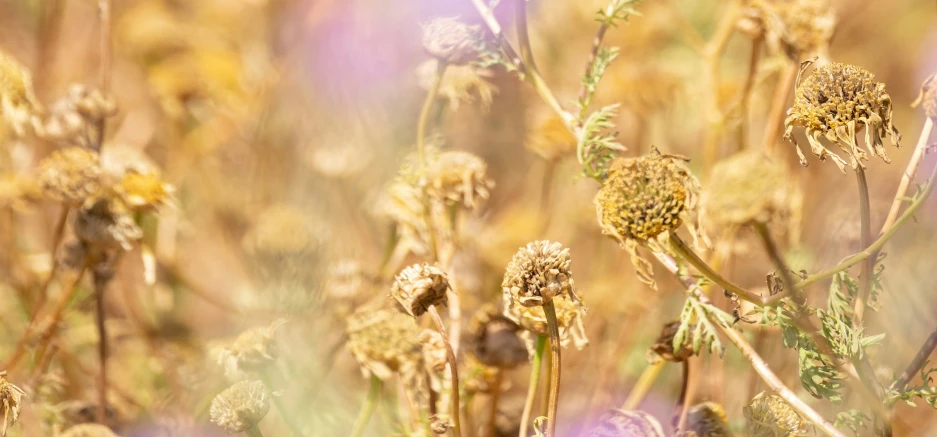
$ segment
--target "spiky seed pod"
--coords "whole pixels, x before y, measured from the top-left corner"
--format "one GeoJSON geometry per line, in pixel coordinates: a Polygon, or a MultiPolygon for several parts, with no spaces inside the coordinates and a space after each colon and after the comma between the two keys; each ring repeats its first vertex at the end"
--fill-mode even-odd
{"type": "Polygon", "coordinates": [[[14,384],[10,383],[5,379],[6,371],[0,372],[0,410],[3,420],[0,430],[0,436],[6,437],[8,428],[17,422],[22,404],[22,399],[25,395],[25,392],[14,384]]]}
{"type": "Polygon", "coordinates": [[[912,107],[916,107],[921,106],[926,114],[929,118],[937,120],[937,74],[932,74],[923,82],[918,96],[912,104],[912,107]]]}
{"type": "Polygon", "coordinates": [[[211,403],[210,414],[211,421],[229,433],[243,432],[256,426],[268,412],[270,407],[270,395],[262,381],[241,381],[218,394],[211,403]]]}
{"type": "Polygon", "coordinates": [[[753,398],[751,402],[742,410],[747,421],[746,429],[751,437],[758,437],[806,436],[813,434],[813,426],[805,420],[791,407],[781,397],[761,392],[753,398]]]}
{"type": "Polygon", "coordinates": [[[658,420],[649,414],[642,411],[629,411],[618,409],[612,409],[604,415],[603,415],[598,426],[589,432],[588,437],[665,437],[663,429],[658,420]]]}
{"type": "MultiPolygon", "coordinates": [[[[494,77],[494,73],[489,69],[480,67],[470,64],[464,65],[449,65],[439,83],[438,95],[447,100],[450,110],[455,111],[459,109],[462,104],[471,104],[475,102],[477,97],[480,101],[480,106],[484,109],[488,109],[493,101],[493,94],[499,90],[489,80],[494,77]]],[[[438,71],[438,60],[432,59],[419,64],[416,69],[417,82],[422,89],[429,91],[433,85],[438,71]]]]}
{"type": "Polygon", "coordinates": [[[687,420],[687,431],[694,432],[699,437],[729,437],[733,435],[727,422],[727,416],[723,408],[720,404],[712,402],[705,402],[690,407],[687,420]]]}
{"type": "Polygon", "coordinates": [[[4,52],[0,51],[0,113],[3,117],[13,128],[18,135],[24,135],[26,130],[34,116],[34,112],[38,109],[38,104],[34,94],[31,76],[28,70],[11,56],[4,52]]]}
{"type": "Polygon", "coordinates": [[[380,309],[359,312],[349,317],[347,330],[348,338],[347,348],[355,358],[361,368],[362,374],[366,377],[373,375],[383,380],[391,378],[396,371],[405,376],[412,374],[421,360],[422,348],[420,341],[420,330],[412,317],[391,309],[380,309]]]}
{"type": "Polygon", "coordinates": [[[252,328],[240,334],[233,343],[223,348],[218,362],[230,370],[245,371],[260,371],[277,360],[279,356],[279,346],[276,336],[280,328],[286,323],[287,319],[277,319],[267,326],[252,328]]]}
{"type": "Polygon", "coordinates": [[[465,64],[479,57],[480,34],[478,25],[468,25],[459,21],[458,17],[447,17],[445,18],[436,18],[423,25],[422,29],[423,33],[422,40],[423,46],[427,53],[440,61],[456,65],[465,64]]]}
{"type": "MultiPolygon", "coordinates": [[[[585,332],[583,321],[586,312],[585,307],[578,303],[563,299],[553,299],[554,303],[561,346],[565,347],[571,342],[579,351],[589,343],[585,332]]],[[[547,328],[547,319],[542,306],[529,307],[520,305],[506,307],[504,313],[505,317],[514,322],[524,330],[519,333],[527,347],[529,356],[533,355],[536,337],[549,335],[547,328]]]]}
{"type": "Polygon", "coordinates": [[[99,156],[97,152],[79,147],[68,147],[54,152],[40,162],[38,173],[38,182],[44,196],[52,200],[74,207],[81,206],[88,198],[92,197],[102,190],[102,170],[99,164],[99,156]]]}
{"type": "Polygon", "coordinates": [[[789,176],[784,166],[774,163],[760,151],[746,151],[731,156],[718,162],[713,168],[711,178],[701,196],[702,214],[706,223],[717,229],[735,227],[753,223],[783,222],[790,218],[793,210],[800,202],[802,195],[789,181],[789,176]]]}
{"type": "Polygon", "coordinates": [[[679,350],[675,351],[673,345],[675,336],[680,326],[680,321],[674,321],[668,323],[663,326],[662,330],[654,344],[648,349],[648,362],[655,362],[660,361],[661,359],[672,362],[682,362],[694,355],[691,347],[687,344],[682,344],[679,350]]]}
{"type": "Polygon", "coordinates": [[[497,306],[488,304],[484,306],[474,314],[470,320],[466,333],[468,340],[466,345],[478,361],[485,365],[503,369],[508,369],[516,367],[527,362],[528,358],[528,352],[522,339],[518,335],[521,328],[513,321],[507,318],[497,306]]]}
{"type": "Polygon", "coordinates": [[[438,267],[424,263],[411,265],[400,272],[395,278],[390,294],[398,303],[403,311],[412,316],[418,317],[426,312],[433,305],[446,306],[448,301],[447,292],[450,288],[448,277],[445,271],[438,267]]]}
{"type": "Polygon", "coordinates": [[[813,153],[822,161],[829,155],[843,172],[848,162],[825,147],[820,140],[821,135],[834,144],[838,144],[849,159],[848,164],[854,169],[865,164],[861,162],[868,160],[868,155],[857,146],[857,134],[864,129],[866,146],[871,153],[886,162],[890,162],[884,151],[883,138],[889,136],[892,145],[899,146],[900,135],[892,122],[892,100],[885,90],[885,84],[876,81],[873,74],[862,68],[850,64],[833,63],[818,67],[811,75],[796,86],[794,105],[789,110],[785,123],[786,129],[784,137],[794,144],[802,165],[807,165],[805,157],[791,134],[795,125],[804,127],[813,153]]]}
{"type": "Polygon", "coordinates": [[[636,249],[639,244],[650,246],[654,250],[667,251],[667,238],[683,224],[687,224],[697,246],[700,240],[696,225],[692,219],[696,215],[700,184],[685,165],[686,158],[660,154],[656,149],[653,153],[637,158],[623,158],[615,160],[610,166],[608,176],[594,199],[599,223],[603,233],[610,236],[620,243],[630,255],[640,280],[652,288],[656,289],[650,262],[639,256],[636,249]]]}
{"type": "Polygon", "coordinates": [[[439,153],[427,170],[427,194],[449,205],[460,204],[469,209],[475,209],[479,206],[480,202],[488,199],[490,190],[494,186],[494,182],[487,176],[487,164],[478,156],[468,152],[460,151],[447,151],[439,153]]]}
{"type": "Polygon", "coordinates": [[[756,0],[751,3],[746,19],[757,22],[759,27],[767,31],[767,40],[770,47],[781,49],[791,60],[798,61],[816,55],[825,56],[836,26],[836,12],[828,0],[756,0]]]}
{"type": "Polygon", "coordinates": [[[582,305],[581,301],[575,292],[574,283],[570,269],[571,261],[568,248],[564,248],[561,243],[544,240],[539,240],[528,244],[517,251],[508,265],[503,279],[502,286],[505,302],[509,308],[514,307],[516,302],[525,307],[541,306],[555,297],[566,293],[569,298],[578,305],[582,305]]]}
{"type": "Polygon", "coordinates": [[[424,329],[420,334],[420,342],[422,346],[423,361],[427,369],[432,371],[439,372],[445,370],[447,363],[447,350],[445,346],[445,340],[441,334],[435,330],[424,329]]]}
{"type": "Polygon", "coordinates": [[[108,427],[100,424],[90,423],[73,426],[67,429],[60,437],[120,437],[108,427]]]}
{"type": "Polygon", "coordinates": [[[104,249],[119,248],[130,250],[133,242],[142,238],[143,233],[133,219],[128,208],[117,197],[103,196],[86,202],[76,213],[73,224],[74,233],[82,243],[89,247],[104,249]]]}
{"type": "Polygon", "coordinates": [[[118,184],[114,187],[115,191],[123,200],[126,205],[135,211],[152,211],[166,204],[174,190],[173,186],[163,181],[159,174],[154,172],[146,173],[141,173],[134,171],[127,171],[123,176],[118,184]]]}

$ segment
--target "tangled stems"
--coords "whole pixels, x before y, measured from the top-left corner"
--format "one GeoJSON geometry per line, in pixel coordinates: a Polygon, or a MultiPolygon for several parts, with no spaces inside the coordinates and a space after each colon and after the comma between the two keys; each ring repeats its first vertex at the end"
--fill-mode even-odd
{"type": "Polygon", "coordinates": [[[361,437],[363,434],[366,427],[375,408],[377,399],[380,393],[382,386],[382,382],[380,378],[372,374],[370,380],[370,389],[357,419],[350,437],[361,437]]]}
{"type": "Polygon", "coordinates": [[[538,334],[535,346],[535,351],[532,364],[527,396],[521,418],[519,432],[519,437],[527,437],[527,430],[530,423],[530,418],[533,407],[537,389],[539,384],[540,374],[544,352],[546,347],[547,337],[538,334]]]}
{"type": "Polygon", "coordinates": [[[555,437],[556,417],[558,406],[558,400],[560,384],[561,364],[559,333],[557,320],[554,303],[550,300],[543,305],[544,312],[546,317],[550,340],[551,358],[549,393],[546,437],[555,437]]]}
{"type": "Polygon", "coordinates": [[[460,411],[459,386],[458,370],[456,358],[441,318],[436,310],[435,306],[430,306],[428,312],[431,316],[443,340],[445,346],[451,374],[451,391],[452,405],[451,412],[453,423],[453,433],[455,437],[461,437],[460,411]]]}

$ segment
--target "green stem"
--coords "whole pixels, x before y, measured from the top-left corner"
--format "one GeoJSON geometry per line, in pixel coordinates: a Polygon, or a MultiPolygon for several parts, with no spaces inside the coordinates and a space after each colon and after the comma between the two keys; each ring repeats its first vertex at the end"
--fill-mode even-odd
{"type": "MultiPolygon", "coordinates": [[[[859,196],[861,233],[860,238],[860,243],[861,247],[869,247],[871,240],[871,225],[870,206],[868,186],[863,168],[860,166],[855,169],[856,173],[859,196]]],[[[871,281],[872,269],[874,261],[873,257],[867,257],[862,263],[859,281],[859,288],[855,302],[853,321],[853,325],[857,327],[861,326],[864,318],[864,314],[871,289],[871,281]]]]}
{"type": "Polygon", "coordinates": [[[704,277],[723,288],[727,291],[736,295],[745,300],[762,306],[769,304],[769,299],[755,294],[737,285],[728,279],[723,277],[704,261],[684,242],[675,233],[671,233],[670,237],[671,247],[677,254],[700,272],[704,277]]]}
{"type": "Polygon", "coordinates": [[[519,437],[527,437],[527,431],[530,424],[530,417],[532,412],[534,401],[539,383],[542,362],[547,340],[547,336],[538,335],[536,340],[535,351],[531,367],[530,381],[529,382],[527,396],[521,418],[519,437]]]}
{"type": "Polygon", "coordinates": [[[446,330],[435,306],[430,306],[428,311],[432,318],[443,340],[445,346],[451,374],[451,395],[452,405],[451,412],[453,423],[453,435],[456,437],[461,437],[460,409],[458,368],[456,358],[448,337],[446,330]]]}
{"type": "MultiPolygon", "coordinates": [[[[539,416],[548,416],[549,410],[549,397],[544,395],[541,399],[540,412],[539,416]]],[[[543,393],[550,393],[552,386],[551,378],[545,378],[544,382],[543,393]]],[[[553,363],[552,359],[544,363],[546,375],[552,375],[553,363]]],[[[552,357],[552,352],[553,346],[548,341],[545,351],[545,355],[549,355],[552,357]]]]}
{"type": "Polygon", "coordinates": [[[486,432],[485,436],[496,436],[497,434],[496,422],[502,382],[504,375],[504,369],[497,369],[492,389],[486,428],[486,432]]]}
{"type": "Polygon", "coordinates": [[[558,407],[558,400],[561,376],[561,369],[560,342],[557,319],[553,302],[550,300],[545,303],[543,307],[547,322],[547,326],[550,338],[551,356],[549,395],[548,415],[547,416],[548,422],[547,426],[546,437],[554,437],[556,434],[556,419],[558,407]]]}
{"type": "Polygon", "coordinates": [[[356,421],[352,432],[349,436],[354,437],[360,437],[362,436],[375,408],[377,399],[380,394],[382,386],[382,380],[373,374],[370,381],[370,387],[369,392],[356,421]]]}
{"type": "Polygon", "coordinates": [[[635,410],[640,404],[646,395],[664,367],[666,362],[662,361],[655,364],[651,364],[646,367],[635,384],[621,408],[624,410],[635,410]]]}
{"type": "Polygon", "coordinates": [[[245,434],[249,436],[250,437],[263,437],[263,435],[258,426],[254,426],[245,431],[245,434]]]}

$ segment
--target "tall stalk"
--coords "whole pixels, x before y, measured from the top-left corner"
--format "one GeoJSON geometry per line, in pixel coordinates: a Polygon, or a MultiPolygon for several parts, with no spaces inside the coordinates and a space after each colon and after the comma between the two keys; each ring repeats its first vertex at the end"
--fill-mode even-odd
{"type": "Polygon", "coordinates": [[[551,366],[549,391],[547,423],[546,437],[554,437],[556,434],[556,420],[561,377],[561,348],[559,336],[558,325],[554,303],[550,300],[543,305],[544,312],[546,317],[550,341],[551,355],[551,366]]]}
{"type": "Polygon", "coordinates": [[[382,386],[382,382],[380,378],[372,374],[370,381],[370,388],[361,410],[352,430],[350,437],[360,437],[362,436],[375,408],[377,400],[380,394],[382,386]]]}
{"type": "Polygon", "coordinates": [[[519,430],[519,437],[527,437],[527,431],[530,424],[530,419],[533,408],[537,390],[539,383],[543,357],[547,341],[547,336],[538,335],[536,341],[534,354],[531,366],[530,380],[529,380],[527,396],[521,418],[519,430]]]}
{"type": "Polygon", "coordinates": [[[430,306],[428,312],[431,316],[441,336],[446,349],[447,356],[447,360],[449,364],[451,377],[451,412],[453,423],[453,433],[455,437],[461,437],[460,409],[458,368],[456,358],[448,337],[446,330],[435,306],[430,306]]]}

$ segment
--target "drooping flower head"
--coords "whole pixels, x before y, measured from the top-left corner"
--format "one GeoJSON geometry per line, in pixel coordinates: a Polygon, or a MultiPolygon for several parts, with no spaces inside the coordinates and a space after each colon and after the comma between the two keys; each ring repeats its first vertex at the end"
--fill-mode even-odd
{"type": "Polygon", "coordinates": [[[743,412],[747,422],[746,429],[752,437],[806,436],[813,434],[813,426],[804,419],[788,404],[779,396],[761,392],[753,398],[749,405],[744,408],[743,412]]]}
{"type": "Polygon", "coordinates": [[[888,136],[892,145],[899,146],[900,135],[892,122],[892,103],[883,83],[875,81],[874,75],[863,68],[848,64],[832,63],[819,67],[807,78],[798,83],[793,106],[789,109],[785,123],[786,129],[784,137],[794,144],[802,165],[807,165],[806,159],[791,133],[796,125],[804,127],[812,151],[821,161],[830,156],[843,172],[847,163],[854,169],[860,166],[864,167],[863,161],[868,160],[868,155],[857,146],[857,134],[864,129],[866,146],[871,153],[887,162],[891,162],[885,153],[883,139],[888,136]],[[826,148],[820,140],[821,136],[838,145],[847,156],[848,161],[826,148]]]}
{"type": "MultiPolygon", "coordinates": [[[[573,302],[566,299],[553,299],[555,310],[561,346],[565,347],[571,342],[579,351],[587,345],[588,341],[583,323],[586,312],[585,307],[578,302],[573,302]]],[[[524,329],[519,334],[527,347],[529,357],[534,354],[536,337],[549,335],[546,316],[542,306],[529,306],[515,305],[506,307],[504,311],[504,316],[524,329]]]]}
{"type": "Polygon", "coordinates": [[[666,436],[661,425],[658,420],[649,414],[642,411],[629,411],[618,409],[611,409],[601,418],[598,426],[589,432],[588,437],[620,437],[624,436],[635,437],[662,437],[666,436]]]}
{"type": "Polygon", "coordinates": [[[469,25],[462,22],[456,17],[447,17],[443,18],[436,18],[423,25],[423,46],[427,53],[443,62],[459,65],[468,63],[478,58],[480,39],[479,26],[469,25]]]}
{"type": "Polygon", "coordinates": [[[430,306],[438,305],[446,306],[448,301],[447,292],[450,288],[448,277],[445,271],[436,266],[425,263],[410,266],[401,271],[395,278],[390,294],[398,303],[404,312],[414,317],[418,317],[427,311],[430,306]]]}
{"type": "Polygon", "coordinates": [[[232,434],[249,430],[258,424],[268,412],[270,407],[270,395],[262,381],[241,381],[218,394],[212,402],[210,409],[210,417],[212,422],[232,434]]]}
{"type": "Polygon", "coordinates": [[[557,296],[566,294],[569,299],[581,306],[581,302],[574,289],[574,283],[570,269],[571,261],[568,248],[564,248],[561,243],[539,240],[528,244],[517,251],[507,267],[502,284],[505,302],[508,308],[512,308],[517,304],[526,307],[533,307],[542,306],[557,296]]]}
{"type": "Polygon", "coordinates": [[[349,317],[347,329],[348,339],[347,347],[358,363],[364,376],[374,375],[383,380],[391,378],[396,371],[406,376],[415,371],[422,358],[422,346],[420,340],[420,330],[412,317],[390,309],[379,309],[358,312],[349,317]]]}
{"type": "Polygon", "coordinates": [[[662,360],[673,362],[682,362],[686,360],[694,354],[690,345],[686,343],[682,344],[680,348],[676,350],[674,348],[674,339],[680,326],[680,321],[673,321],[664,325],[655,343],[651,345],[646,356],[649,362],[654,363],[658,362],[662,360]]]}

